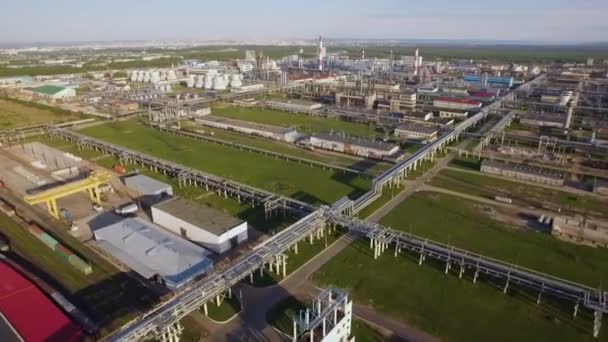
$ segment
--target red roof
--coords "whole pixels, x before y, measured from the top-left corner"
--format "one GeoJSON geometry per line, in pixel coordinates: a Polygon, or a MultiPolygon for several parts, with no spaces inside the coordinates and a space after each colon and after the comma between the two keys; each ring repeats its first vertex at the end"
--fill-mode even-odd
{"type": "Polygon", "coordinates": [[[455,103],[459,103],[468,104],[476,106],[478,106],[482,105],[482,103],[478,101],[468,99],[458,98],[452,98],[443,97],[435,99],[438,101],[450,102],[455,103]]]}
{"type": "Polygon", "coordinates": [[[82,330],[68,319],[65,314],[61,311],[32,283],[4,262],[0,262],[0,311],[19,334],[27,342],[74,342],[81,341],[84,336],[82,330]]]}
{"type": "Polygon", "coordinates": [[[487,92],[479,91],[481,92],[475,92],[470,95],[474,97],[489,98],[496,97],[496,95],[495,93],[487,92]]]}

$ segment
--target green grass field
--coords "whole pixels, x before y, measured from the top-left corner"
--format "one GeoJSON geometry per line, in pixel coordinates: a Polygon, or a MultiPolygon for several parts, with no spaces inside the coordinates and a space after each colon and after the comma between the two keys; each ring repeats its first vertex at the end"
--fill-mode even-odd
{"type": "Polygon", "coordinates": [[[203,134],[210,137],[275,152],[337,166],[350,168],[359,171],[365,172],[369,174],[377,174],[389,168],[390,164],[381,161],[369,160],[347,156],[342,156],[337,153],[328,153],[321,151],[311,151],[291,144],[279,142],[268,139],[207,127],[200,125],[191,124],[187,122],[182,125],[186,131],[190,131],[199,134],[203,134]]]}
{"type": "MultiPolygon", "coordinates": [[[[332,285],[348,289],[355,302],[368,305],[382,312],[390,314],[420,329],[430,333],[446,341],[494,341],[498,342],[525,341],[597,341],[591,336],[592,320],[588,311],[585,317],[579,315],[578,320],[573,320],[571,311],[559,311],[554,304],[545,301],[538,305],[525,294],[512,288],[508,295],[504,295],[500,288],[480,281],[475,284],[469,279],[460,279],[455,275],[444,275],[442,265],[434,267],[430,261],[420,266],[413,260],[406,257],[394,258],[390,252],[374,260],[367,241],[359,240],[335,257],[314,275],[315,282],[322,287],[332,285]]],[[[606,341],[608,334],[604,331],[599,340],[606,341]]]]}
{"type": "MultiPolygon", "coordinates": [[[[576,320],[572,319],[572,306],[556,302],[545,296],[540,306],[535,304],[537,296],[512,287],[508,295],[502,295],[501,285],[485,281],[472,284],[470,273],[460,279],[454,274],[444,275],[444,264],[436,264],[429,258],[422,267],[417,265],[417,256],[403,255],[395,259],[391,249],[375,261],[368,241],[360,240],[349,247],[321,268],[313,277],[318,286],[333,285],[348,289],[356,301],[400,318],[444,340],[455,341],[513,341],[517,340],[538,341],[592,341],[591,331],[592,323],[591,313],[587,311],[576,320]]],[[[481,213],[472,203],[454,197],[421,192],[414,195],[397,207],[380,222],[384,225],[477,252],[571,280],[594,286],[608,282],[608,251],[570,244],[540,233],[522,231],[506,227],[481,213]]],[[[600,340],[607,340],[608,335],[604,332],[600,340]]]]}
{"type": "Polygon", "coordinates": [[[23,101],[18,101],[5,98],[0,98],[0,130],[10,129],[29,126],[46,123],[57,123],[81,119],[84,116],[59,109],[49,108],[40,105],[28,104],[23,101]]]}
{"type": "Polygon", "coordinates": [[[243,108],[239,107],[214,107],[211,114],[229,118],[282,127],[291,127],[302,133],[312,133],[329,132],[333,130],[335,132],[344,132],[349,135],[361,137],[375,137],[379,135],[374,125],[368,125],[348,122],[337,119],[325,118],[272,110],[243,108]]]}
{"type": "Polygon", "coordinates": [[[438,175],[431,180],[431,185],[486,198],[493,198],[497,195],[508,197],[513,199],[513,204],[520,205],[540,207],[549,205],[555,209],[561,208],[562,211],[575,212],[582,214],[591,214],[595,216],[608,217],[608,201],[566,192],[501,179],[485,175],[481,173],[473,174],[475,173],[460,172],[456,170],[442,170],[438,175]]]}
{"type": "MultiPolygon", "coordinates": [[[[293,334],[293,318],[298,314],[299,310],[306,309],[306,305],[302,302],[294,297],[288,297],[267,314],[267,321],[274,327],[290,336],[293,334]]],[[[379,342],[387,340],[379,332],[363,322],[357,319],[353,319],[351,329],[351,336],[355,337],[356,341],[369,342],[379,342]]]]}
{"type": "Polygon", "coordinates": [[[237,149],[162,132],[132,121],[90,127],[81,131],[82,133],[164,159],[180,163],[190,167],[277,193],[312,203],[330,203],[345,195],[355,195],[367,190],[369,182],[363,178],[350,174],[325,170],[318,168],[281,160],[237,149]]]}
{"type": "MultiPolygon", "coordinates": [[[[208,314],[209,318],[218,322],[226,322],[240,312],[241,308],[240,303],[237,296],[234,292],[232,298],[225,298],[221,303],[219,307],[215,302],[210,302],[207,304],[208,308],[208,314]]],[[[202,307],[198,310],[204,315],[204,309],[202,307]]]]}
{"type": "Polygon", "coordinates": [[[448,195],[420,192],[407,199],[381,220],[381,224],[397,229],[505,261],[513,263],[539,271],[594,287],[608,283],[608,250],[577,245],[559,240],[547,234],[508,227],[486,215],[472,202],[448,195]]]}

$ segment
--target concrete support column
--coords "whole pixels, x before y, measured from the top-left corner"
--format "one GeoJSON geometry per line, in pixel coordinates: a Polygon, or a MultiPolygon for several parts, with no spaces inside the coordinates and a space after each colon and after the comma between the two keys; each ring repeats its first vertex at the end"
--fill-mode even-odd
{"type": "Polygon", "coordinates": [[[601,329],[602,319],[603,314],[602,311],[598,310],[597,309],[594,313],[594,318],[593,337],[598,339],[600,330],[601,329]]]}
{"type": "Polygon", "coordinates": [[[576,318],[579,310],[579,303],[577,302],[574,307],[573,318],[576,318]]]}
{"type": "Polygon", "coordinates": [[[203,306],[204,313],[207,317],[208,315],[208,306],[206,302],[203,306]]]}

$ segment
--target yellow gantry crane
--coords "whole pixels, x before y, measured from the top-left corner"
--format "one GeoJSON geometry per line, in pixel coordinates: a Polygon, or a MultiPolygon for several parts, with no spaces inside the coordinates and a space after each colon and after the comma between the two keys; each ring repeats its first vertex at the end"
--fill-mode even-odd
{"type": "Polygon", "coordinates": [[[111,181],[112,175],[106,171],[93,171],[87,178],[80,180],[55,187],[32,195],[28,195],[23,198],[25,202],[30,205],[34,205],[42,203],[46,203],[49,213],[58,220],[59,218],[59,213],[56,202],[57,199],[71,195],[81,191],[86,191],[93,202],[101,204],[101,200],[99,192],[99,186],[107,183],[111,181]]]}

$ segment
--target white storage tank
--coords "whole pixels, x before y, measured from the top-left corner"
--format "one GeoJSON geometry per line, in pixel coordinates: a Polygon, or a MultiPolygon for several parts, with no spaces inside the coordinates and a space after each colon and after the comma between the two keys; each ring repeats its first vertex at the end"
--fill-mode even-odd
{"type": "Polygon", "coordinates": [[[177,76],[174,70],[169,70],[167,74],[167,80],[176,80],[177,78],[177,76]]]}
{"type": "Polygon", "coordinates": [[[195,83],[195,77],[194,75],[190,75],[188,79],[186,85],[187,83],[187,87],[191,88],[194,87],[195,83]]]}
{"type": "Polygon", "coordinates": [[[136,70],[132,72],[131,75],[130,79],[132,82],[136,82],[138,77],[139,71],[136,70]]]}
{"type": "Polygon", "coordinates": [[[160,81],[161,80],[160,76],[160,72],[158,71],[153,71],[151,75],[151,81],[152,83],[156,83],[160,81]]]}
{"type": "Polygon", "coordinates": [[[237,88],[242,86],[241,75],[239,74],[232,74],[231,76],[230,87],[237,88]]]}
{"type": "Polygon", "coordinates": [[[203,76],[199,76],[198,78],[197,76],[197,81],[195,85],[196,88],[203,88],[204,82],[203,76]]]}
{"type": "Polygon", "coordinates": [[[213,78],[211,74],[209,73],[208,72],[205,76],[204,83],[204,88],[208,90],[211,90],[213,87],[213,78]]]}
{"type": "Polygon", "coordinates": [[[224,76],[219,75],[215,77],[213,81],[213,89],[216,90],[225,90],[227,86],[227,82],[224,76]]]}
{"type": "Polygon", "coordinates": [[[164,89],[165,92],[171,92],[172,90],[171,85],[169,84],[165,84],[164,89]]]}
{"type": "Polygon", "coordinates": [[[144,80],[144,72],[142,71],[140,71],[137,76],[137,82],[143,82],[144,80]]]}

